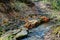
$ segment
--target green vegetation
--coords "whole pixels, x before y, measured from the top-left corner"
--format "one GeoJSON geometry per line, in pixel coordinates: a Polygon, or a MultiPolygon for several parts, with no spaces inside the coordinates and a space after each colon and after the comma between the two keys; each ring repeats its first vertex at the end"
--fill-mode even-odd
{"type": "Polygon", "coordinates": [[[52,9],[56,10],[60,10],[60,0],[42,0],[46,2],[50,2],[52,9]]]}
{"type": "Polygon", "coordinates": [[[53,32],[54,34],[59,33],[60,35],[60,26],[55,27],[57,28],[53,28],[53,32]]]}
{"type": "Polygon", "coordinates": [[[60,10],[60,0],[51,0],[51,4],[53,9],[55,9],[60,10]]]}
{"type": "Polygon", "coordinates": [[[13,40],[12,37],[14,36],[10,35],[5,37],[0,37],[0,40],[13,40]]]}

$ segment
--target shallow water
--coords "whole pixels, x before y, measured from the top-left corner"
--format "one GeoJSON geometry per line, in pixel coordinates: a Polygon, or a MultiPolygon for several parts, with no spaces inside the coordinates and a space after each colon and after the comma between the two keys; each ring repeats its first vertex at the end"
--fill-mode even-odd
{"type": "Polygon", "coordinates": [[[43,24],[39,26],[38,27],[31,30],[30,31],[31,33],[27,35],[30,36],[21,40],[44,40],[44,36],[49,30],[53,25],[50,23],[46,23],[48,24],[43,24]]]}

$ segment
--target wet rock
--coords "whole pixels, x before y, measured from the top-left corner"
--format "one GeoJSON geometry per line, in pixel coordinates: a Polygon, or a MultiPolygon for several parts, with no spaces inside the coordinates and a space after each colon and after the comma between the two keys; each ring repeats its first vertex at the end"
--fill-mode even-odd
{"type": "Polygon", "coordinates": [[[30,20],[23,26],[29,29],[36,27],[40,22],[37,20],[30,20]]]}
{"type": "Polygon", "coordinates": [[[24,26],[25,27],[29,29],[33,28],[43,23],[45,23],[49,22],[50,19],[49,18],[45,16],[42,16],[38,18],[36,19],[38,20],[34,19],[36,20],[31,19],[33,20],[28,20],[24,26]]]}
{"type": "Polygon", "coordinates": [[[18,33],[17,33],[15,37],[16,38],[24,36],[28,34],[27,31],[22,31],[18,33]]]}
{"type": "Polygon", "coordinates": [[[8,31],[5,34],[2,35],[2,34],[0,38],[1,40],[7,39],[8,40],[9,39],[10,40],[9,38],[9,36],[12,36],[12,38],[11,39],[13,40],[14,39],[18,38],[18,37],[21,37],[24,36],[28,34],[27,29],[23,28],[8,31]],[[7,38],[8,38],[8,39],[7,38]]]}
{"type": "Polygon", "coordinates": [[[15,33],[15,35],[13,39],[20,38],[26,36],[28,33],[26,28],[21,28],[23,29],[18,29],[18,32],[16,29],[14,35],[15,33]],[[20,30],[20,31],[19,32],[19,30],[20,30]]]}
{"type": "Polygon", "coordinates": [[[44,22],[48,22],[49,20],[49,18],[45,16],[41,16],[42,21],[44,22]]]}

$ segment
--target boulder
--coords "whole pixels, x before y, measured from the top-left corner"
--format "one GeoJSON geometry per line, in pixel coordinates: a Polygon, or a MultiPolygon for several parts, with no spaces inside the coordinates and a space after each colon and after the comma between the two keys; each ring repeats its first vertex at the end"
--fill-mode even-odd
{"type": "Polygon", "coordinates": [[[29,29],[36,27],[40,22],[37,20],[30,20],[23,26],[29,29]]]}
{"type": "Polygon", "coordinates": [[[28,34],[27,30],[25,28],[21,28],[19,29],[11,30],[6,32],[5,34],[1,35],[0,40],[11,40],[15,39],[19,37],[22,37],[28,34]],[[10,38],[9,39],[9,37],[10,37],[10,38]]]}
{"type": "Polygon", "coordinates": [[[24,26],[25,27],[29,29],[33,28],[41,24],[41,23],[45,23],[49,22],[49,18],[45,16],[41,16],[40,18],[36,20],[37,19],[33,20],[28,20],[24,26]]]}

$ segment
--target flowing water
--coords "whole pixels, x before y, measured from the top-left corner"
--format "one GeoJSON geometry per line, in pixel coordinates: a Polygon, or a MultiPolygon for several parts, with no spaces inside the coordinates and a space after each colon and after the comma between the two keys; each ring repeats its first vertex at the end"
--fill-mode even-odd
{"type": "MultiPolygon", "coordinates": [[[[38,26],[38,27],[31,30],[30,31],[31,33],[27,35],[30,36],[21,40],[44,40],[44,36],[50,29],[53,25],[53,24],[49,22],[50,23],[43,24],[38,26]]],[[[45,12],[40,11],[42,10],[40,9],[38,4],[40,3],[36,2],[35,1],[37,12],[38,13],[41,15],[46,15],[44,16],[48,15],[43,13],[45,12]]]]}
{"type": "Polygon", "coordinates": [[[38,26],[38,27],[31,30],[29,31],[32,33],[28,34],[29,37],[22,40],[44,40],[44,36],[49,30],[53,25],[54,24],[48,23],[47,24],[43,24],[38,26]]]}

